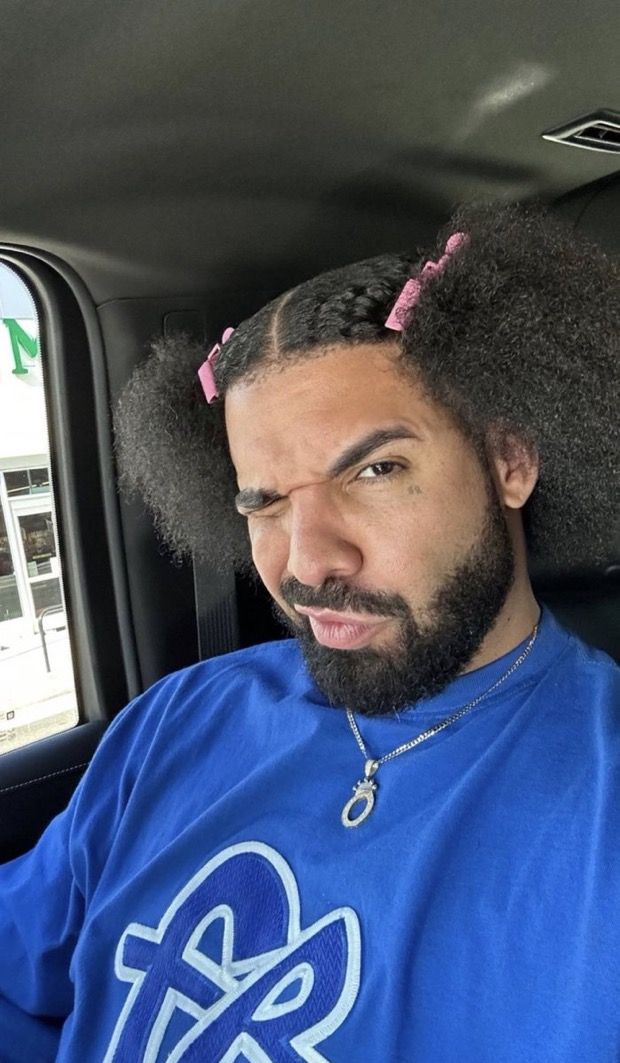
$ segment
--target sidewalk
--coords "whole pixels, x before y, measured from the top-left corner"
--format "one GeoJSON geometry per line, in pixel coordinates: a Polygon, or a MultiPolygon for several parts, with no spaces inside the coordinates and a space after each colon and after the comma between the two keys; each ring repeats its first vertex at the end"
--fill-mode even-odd
{"type": "Polygon", "coordinates": [[[7,752],[35,740],[68,728],[76,724],[78,715],[68,634],[66,630],[48,630],[46,640],[50,671],[47,671],[41,640],[38,634],[21,638],[6,649],[0,651],[0,753],[7,752]]]}

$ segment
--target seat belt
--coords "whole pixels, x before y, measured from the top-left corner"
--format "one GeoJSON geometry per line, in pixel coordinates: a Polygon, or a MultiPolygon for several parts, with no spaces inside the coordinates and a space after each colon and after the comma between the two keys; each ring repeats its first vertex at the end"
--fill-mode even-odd
{"type": "MultiPolygon", "coordinates": [[[[204,563],[193,560],[194,591],[199,659],[204,660],[240,648],[236,585],[234,571],[221,572],[204,563]]],[[[180,332],[204,346],[207,331],[203,308],[169,311],[164,317],[162,327],[163,335],[168,338],[180,332]]]]}
{"type": "Polygon", "coordinates": [[[235,575],[233,570],[227,571],[218,571],[205,563],[194,560],[193,567],[199,660],[205,660],[240,648],[239,624],[235,575]]]}

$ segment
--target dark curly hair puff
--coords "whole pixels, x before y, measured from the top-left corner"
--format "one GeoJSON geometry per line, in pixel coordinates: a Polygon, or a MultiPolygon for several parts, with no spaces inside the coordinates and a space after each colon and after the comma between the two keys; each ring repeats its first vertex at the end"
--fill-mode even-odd
{"type": "MultiPolygon", "coordinates": [[[[275,300],[241,324],[221,350],[215,374],[221,396],[239,379],[249,380],[271,365],[310,357],[332,343],[394,343],[399,335],[385,328],[385,320],[407,278],[418,275],[424,260],[441,256],[448,234],[463,231],[469,238],[453,255],[443,273],[428,281],[401,337],[401,359],[421,378],[429,394],[452,412],[469,438],[482,445],[485,439],[516,435],[539,452],[540,480],[523,514],[531,557],[555,566],[604,564],[614,552],[618,517],[618,399],[620,395],[620,266],[596,247],[578,241],[570,230],[538,207],[485,205],[464,207],[457,212],[429,256],[384,255],[319,275],[275,300]]],[[[139,491],[154,514],[159,532],[177,556],[197,555],[218,567],[246,567],[251,563],[245,521],[234,511],[235,477],[227,446],[222,402],[207,406],[195,376],[205,350],[181,337],[156,343],[148,360],[135,371],[119,402],[115,423],[121,484],[139,491]]]]}

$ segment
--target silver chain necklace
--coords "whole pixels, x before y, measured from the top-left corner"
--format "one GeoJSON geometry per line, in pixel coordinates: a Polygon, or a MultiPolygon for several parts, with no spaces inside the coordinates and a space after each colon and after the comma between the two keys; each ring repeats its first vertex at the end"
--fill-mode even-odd
{"type": "Polygon", "coordinates": [[[348,721],[359,748],[364,758],[364,778],[358,781],[353,788],[353,795],[344,806],[341,816],[341,822],[346,828],[358,827],[373,811],[378,784],[374,777],[382,765],[412,749],[446,728],[471,711],[485,698],[505,682],[526,659],[534,645],[538,632],[538,622],[534,628],[528,644],[506,672],[484,692],[451,715],[435,724],[412,739],[377,759],[370,757],[352,711],[347,708],[346,712],[348,721]],[[350,814],[358,803],[362,804],[361,810],[355,815],[350,814]]]}

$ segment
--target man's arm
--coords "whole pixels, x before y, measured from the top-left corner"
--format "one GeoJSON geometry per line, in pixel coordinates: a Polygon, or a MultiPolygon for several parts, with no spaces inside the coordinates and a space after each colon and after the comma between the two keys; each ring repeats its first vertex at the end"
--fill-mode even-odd
{"type": "Polygon", "coordinates": [[[73,989],[69,975],[71,958],[83,916],[83,900],[74,880],[68,856],[68,838],[73,810],[55,819],[34,851],[0,867],[0,1059],[5,1063],[55,1060],[63,1021],[72,1009],[73,989]]]}
{"type": "Polygon", "coordinates": [[[178,685],[175,677],[167,677],[129,706],[112,722],[67,809],[50,824],[34,850],[0,867],[0,1063],[36,1063],[56,1059],[63,1023],[74,1007],[74,987],[69,969],[88,909],[101,877],[147,747],[153,739],[168,700],[178,685]]]}

